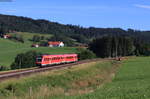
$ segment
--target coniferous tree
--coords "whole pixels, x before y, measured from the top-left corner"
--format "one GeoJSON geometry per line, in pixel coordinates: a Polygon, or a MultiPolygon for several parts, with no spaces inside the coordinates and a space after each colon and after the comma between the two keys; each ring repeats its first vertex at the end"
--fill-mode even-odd
{"type": "Polygon", "coordinates": [[[124,56],[133,55],[133,54],[135,50],[135,46],[131,37],[115,36],[106,36],[95,40],[90,44],[89,45],[89,49],[93,51],[95,53],[96,53],[97,56],[102,57],[113,57],[124,56]]]}

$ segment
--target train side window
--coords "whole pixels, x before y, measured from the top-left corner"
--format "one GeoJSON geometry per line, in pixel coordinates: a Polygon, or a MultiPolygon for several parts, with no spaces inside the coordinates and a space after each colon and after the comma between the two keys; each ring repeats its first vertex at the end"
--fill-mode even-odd
{"type": "Polygon", "coordinates": [[[44,61],[47,61],[47,58],[45,58],[44,61]]]}
{"type": "Polygon", "coordinates": [[[48,61],[52,60],[50,59],[49,57],[48,61]]]}
{"type": "Polygon", "coordinates": [[[49,61],[49,58],[46,58],[46,61],[49,61]]]}

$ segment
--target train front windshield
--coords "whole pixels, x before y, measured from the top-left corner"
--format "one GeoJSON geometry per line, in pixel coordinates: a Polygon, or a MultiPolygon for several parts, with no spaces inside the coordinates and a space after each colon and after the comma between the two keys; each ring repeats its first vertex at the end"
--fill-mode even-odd
{"type": "Polygon", "coordinates": [[[42,56],[38,56],[36,60],[38,61],[36,62],[42,62],[42,56]]]}

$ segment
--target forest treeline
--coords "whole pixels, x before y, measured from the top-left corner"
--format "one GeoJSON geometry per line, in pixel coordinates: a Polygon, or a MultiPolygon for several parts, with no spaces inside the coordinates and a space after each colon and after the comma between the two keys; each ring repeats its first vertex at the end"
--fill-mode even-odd
{"type": "Polygon", "coordinates": [[[134,38],[129,36],[103,36],[105,37],[95,39],[94,41],[89,44],[89,49],[93,51],[98,57],[118,57],[135,55],[138,56],[149,56],[150,54],[150,43],[146,42],[143,40],[138,38],[134,38]]]}
{"type": "MultiPolygon", "coordinates": [[[[150,31],[142,31],[130,29],[126,30],[124,30],[120,28],[97,28],[93,27],[85,28],[80,26],[72,25],[66,25],[55,22],[49,22],[51,21],[41,19],[37,20],[31,18],[23,17],[14,16],[8,15],[4,15],[0,14],[0,34],[14,31],[21,32],[39,33],[47,33],[57,35],[57,38],[65,38],[63,39],[61,40],[66,42],[66,39],[70,38],[74,40],[75,40],[80,43],[84,43],[86,44],[93,40],[93,39],[101,37],[108,35],[129,35],[132,37],[136,37],[144,40],[145,41],[150,42],[150,31]]],[[[67,42],[70,42],[69,39],[67,42]]]]}

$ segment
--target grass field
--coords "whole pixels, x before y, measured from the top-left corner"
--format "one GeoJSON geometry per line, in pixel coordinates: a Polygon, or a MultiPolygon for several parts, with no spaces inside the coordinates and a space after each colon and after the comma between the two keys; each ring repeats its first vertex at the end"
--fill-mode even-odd
{"type": "MultiPolygon", "coordinates": [[[[30,47],[32,43],[32,42],[28,40],[30,39],[35,35],[40,35],[42,34],[28,33],[17,33],[23,36],[24,39],[25,37],[25,43],[21,43],[13,41],[6,39],[4,39],[0,38],[0,65],[9,67],[10,65],[14,60],[15,56],[19,53],[25,52],[30,50],[34,50],[38,52],[41,52],[51,54],[56,54],[71,53],[75,53],[77,51],[76,48],[69,47],[59,48],[50,48],[46,47],[32,48],[30,47]]],[[[43,35],[43,36],[48,37],[49,37],[52,35],[44,34],[43,35]]]]}
{"type": "MultiPolygon", "coordinates": [[[[150,57],[139,57],[137,58],[124,61],[120,69],[116,75],[116,76],[111,83],[107,84],[101,88],[97,89],[95,92],[88,94],[84,95],[72,96],[61,98],[62,99],[150,99],[150,57]]],[[[58,97],[57,99],[59,99],[58,97]]]]}

